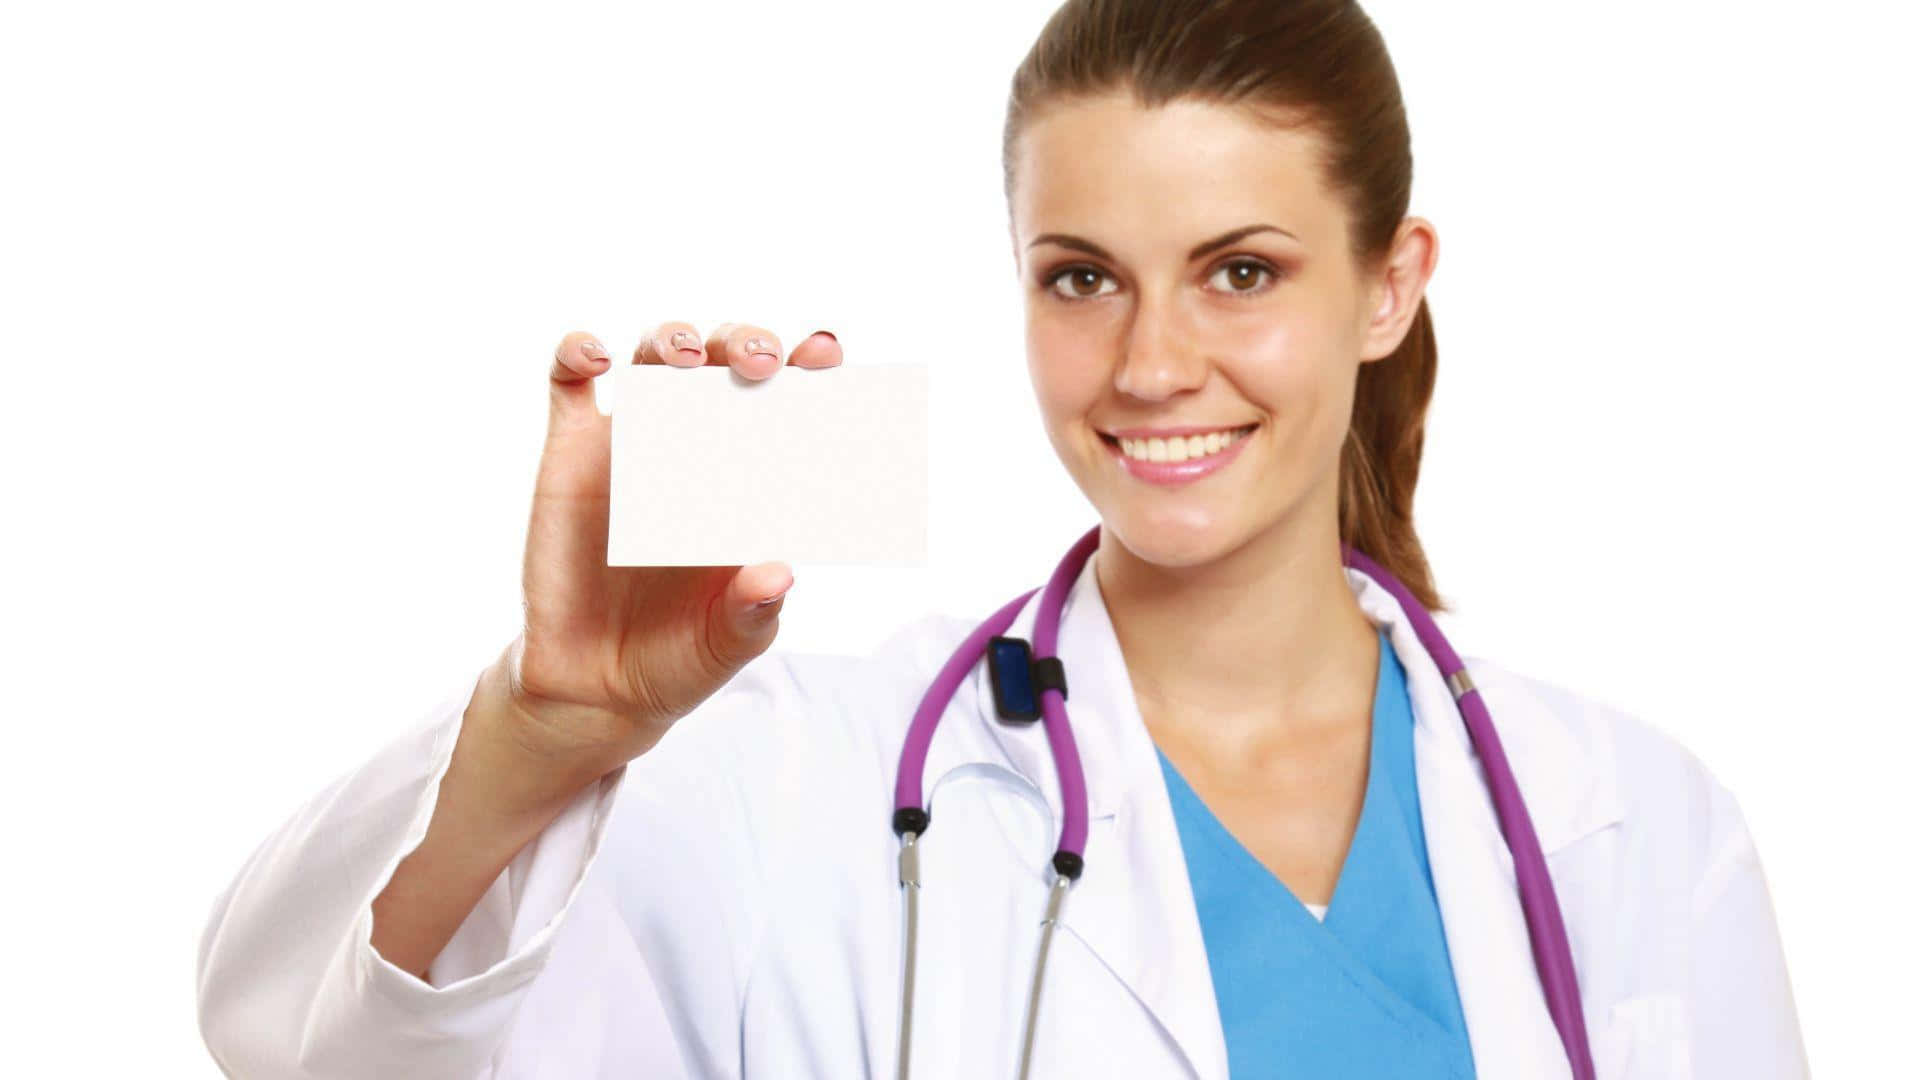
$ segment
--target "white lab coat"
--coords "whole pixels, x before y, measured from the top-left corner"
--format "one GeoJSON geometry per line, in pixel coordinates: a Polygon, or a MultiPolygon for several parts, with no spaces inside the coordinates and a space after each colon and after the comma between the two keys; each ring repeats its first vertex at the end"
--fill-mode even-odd
{"type": "MultiPolygon", "coordinates": [[[[261,844],[215,904],[199,950],[198,1005],[204,1040],[228,1074],[258,1080],[309,1078],[893,1077],[895,1067],[904,917],[890,817],[899,744],[927,683],[976,620],[935,614],[909,624],[869,657],[767,652],[644,755],[586,790],[508,866],[420,982],[371,950],[371,902],[424,833],[469,694],[463,693],[309,803],[261,844]]],[[[1469,657],[1534,821],[1565,915],[1599,1076],[1605,1080],[1805,1078],[1807,1065],[1767,885],[1736,800],[1686,751],[1656,730],[1594,701],[1469,657]]],[[[1059,647],[1091,801],[1085,872],[1066,899],[1041,1002],[1034,1076],[1227,1078],[1227,1058],[1203,942],[1163,779],[1089,560],[1067,599],[1059,647]]],[[[973,1080],[1013,1075],[1059,816],[1058,786],[1041,728],[998,722],[984,665],[977,665],[947,711],[929,754],[913,1075],[973,1080]]],[[[1511,865],[1472,747],[1444,682],[1390,593],[1350,570],[1356,597],[1405,665],[1416,719],[1416,770],[1431,868],[1479,1080],[1540,1080],[1571,1075],[1541,994],[1511,865]]],[[[1031,637],[1037,593],[1008,633],[1031,637]]]]}

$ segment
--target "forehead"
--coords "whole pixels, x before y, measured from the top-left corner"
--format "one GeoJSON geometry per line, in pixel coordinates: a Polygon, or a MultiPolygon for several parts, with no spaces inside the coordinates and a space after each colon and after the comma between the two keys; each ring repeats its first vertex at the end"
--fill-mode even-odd
{"type": "Polygon", "coordinates": [[[1282,127],[1263,122],[1246,107],[1181,100],[1150,108],[1139,106],[1127,92],[1049,104],[1024,131],[1015,149],[1015,185],[1012,194],[1013,225],[1022,236],[1060,230],[1122,244],[1122,236],[1138,238],[1164,234],[1184,252],[1201,231],[1209,235],[1250,222],[1267,221],[1296,234],[1309,247],[1331,242],[1342,230],[1341,209],[1323,188],[1320,176],[1322,141],[1317,133],[1301,125],[1282,127]]]}

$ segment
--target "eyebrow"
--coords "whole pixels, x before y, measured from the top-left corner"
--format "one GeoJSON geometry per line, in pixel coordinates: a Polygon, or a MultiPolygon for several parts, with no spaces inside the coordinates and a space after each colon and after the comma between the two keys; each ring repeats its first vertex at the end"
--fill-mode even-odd
{"type": "MultiPolygon", "coordinates": [[[[1251,234],[1266,231],[1281,233],[1298,242],[1299,238],[1292,233],[1273,225],[1261,223],[1240,227],[1198,244],[1188,254],[1188,261],[1196,260],[1214,251],[1232,244],[1251,234]]],[[[1056,233],[1047,233],[1039,236],[1029,243],[1028,248],[1049,242],[1068,248],[1085,252],[1110,261],[1116,261],[1112,255],[1098,245],[1089,240],[1068,234],[1056,233]]]]}

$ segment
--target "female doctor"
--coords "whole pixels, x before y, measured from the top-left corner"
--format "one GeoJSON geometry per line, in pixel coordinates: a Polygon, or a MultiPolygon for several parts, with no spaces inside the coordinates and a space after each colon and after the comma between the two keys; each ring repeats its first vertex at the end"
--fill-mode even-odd
{"type": "MultiPolygon", "coordinates": [[[[1347,0],[1071,0],[1056,13],[1014,77],[1004,145],[1010,232],[1025,299],[1029,369],[1053,449],[1100,516],[1049,583],[983,618],[924,617],[863,658],[769,652],[791,575],[784,566],[640,569],[605,566],[610,431],[591,389],[613,360],[593,335],[567,334],[551,362],[551,413],[524,556],[525,632],[441,710],[313,799],[260,846],[216,904],[199,952],[199,1016],[207,1047],[235,1077],[1113,1077],[1781,1078],[1807,1075],[1792,996],[1761,866],[1735,801],[1687,751],[1629,716],[1433,642],[1426,613],[1440,606],[1410,513],[1437,356],[1424,291],[1438,257],[1434,227],[1408,215],[1410,142],[1393,67],[1372,22],[1347,0]]],[[[751,380],[842,363],[838,342],[821,331],[786,352],[766,328],[667,321],[638,345],[636,363],[727,364],[751,380]]]]}

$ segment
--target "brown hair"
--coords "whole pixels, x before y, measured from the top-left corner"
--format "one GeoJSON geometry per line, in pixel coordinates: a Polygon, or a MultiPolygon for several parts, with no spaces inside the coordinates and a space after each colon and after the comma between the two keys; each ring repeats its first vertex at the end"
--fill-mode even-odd
{"type": "MultiPolygon", "coordinates": [[[[1349,211],[1349,248],[1357,266],[1379,268],[1409,205],[1412,174],[1410,138],[1396,73],[1379,32],[1355,0],[1067,0],[1051,17],[1013,76],[1003,136],[1003,175],[1011,206],[1016,141],[1042,108],[1057,100],[1129,89],[1144,108],[1181,98],[1249,106],[1256,118],[1273,125],[1314,129],[1325,149],[1320,175],[1349,211]]],[[[1360,365],[1350,426],[1340,461],[1339,538],[1389,570],[1431,611],[1447,610],[1436,593],[1426,556],[1412,525],[1412,502],[1420,464],[1425,418],[1436,376],[1435,338],[1425,296],[1404,340],[1391,355],[1360,365]]]]}

